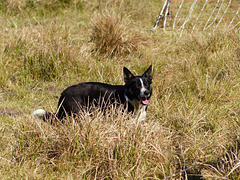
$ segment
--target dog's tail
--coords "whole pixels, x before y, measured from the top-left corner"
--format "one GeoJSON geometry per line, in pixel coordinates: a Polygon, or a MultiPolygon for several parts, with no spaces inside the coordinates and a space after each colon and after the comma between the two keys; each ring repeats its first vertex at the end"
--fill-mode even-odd
{"type": "Polygon", "coordinates": [[[32,115],[44,120],[45,121],[49,122],[49,120],[52,125],[52,122],[56,117],[54,113],[48,112],[42,109],[39,109],[35,110],[32,114],[32,115]]]}

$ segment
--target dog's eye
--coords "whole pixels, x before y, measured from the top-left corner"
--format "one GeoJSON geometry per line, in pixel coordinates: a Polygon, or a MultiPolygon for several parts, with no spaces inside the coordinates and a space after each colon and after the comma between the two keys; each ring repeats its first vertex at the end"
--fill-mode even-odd
{"type": "Polygon", "coordinates": [[[141,83],[139,82],[135,84],[135,87],[138,88],[141,86],[141,83]]]}
{"type": "Polygon", "coordinates": [[[146,81],[144,81],[144,86],[149,86],[149,83],[146,81]]]}

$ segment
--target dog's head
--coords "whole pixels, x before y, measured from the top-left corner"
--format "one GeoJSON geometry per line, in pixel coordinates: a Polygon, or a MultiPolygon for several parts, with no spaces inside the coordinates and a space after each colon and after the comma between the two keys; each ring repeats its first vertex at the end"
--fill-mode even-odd
{"type": "Polygon", "coordinates": [[[152,82],[152,65],[150,65],[150,67],[140,76],[135,76],[125,67],[123,68],[124,78],[126,90],[126,94],[128,98],[132,101],[136,101],[143,105],[147,105],[151,96],[152,92],[151,84],[152,82]]]}

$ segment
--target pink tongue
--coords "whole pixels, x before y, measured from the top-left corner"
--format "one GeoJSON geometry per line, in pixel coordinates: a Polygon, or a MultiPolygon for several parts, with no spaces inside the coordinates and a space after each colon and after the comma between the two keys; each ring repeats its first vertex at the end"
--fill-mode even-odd
{"type": "Polygon", "coordinates": [[[147,105],[149,101],[150,100],[145,99],[147,100],[142,100],[142,103],[145,105],[147,105]]]}

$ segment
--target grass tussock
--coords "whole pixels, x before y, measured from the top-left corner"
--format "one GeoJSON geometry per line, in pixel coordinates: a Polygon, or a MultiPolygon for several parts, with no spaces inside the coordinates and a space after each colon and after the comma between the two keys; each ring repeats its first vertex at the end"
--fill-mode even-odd
{"type": "Polygon", "coordinates": [[[121,18],[114,13],[111,13],[107,12],[102,14],[96,15],[96,16],[92,21],[92,31],[91,38],[95,46],[95,52],[96,50],[99,54],[103,54],[105,56],[114,56],[112,55],[123,56],[128,55],[131,53],[138,51],[141,46],[146,45],[146,37],[144,37],[141,33],[136,31],[132,32],[129,31],[130,27],[130,25],[121,18]]]}
{"type": "MultiPolygon", "coordinates": [[[[152,123],[141,126],[133,123],[133,118],[130,116],[118,115],[110,113],[104,116],[100,113],[95,113],[90,116],[86,113],[81,116],[82,117],[80,122],[70,118],[64,125],[59,124],[55,126],[48,124],[30,117],[25,117],[31,121],[27,122],[23,119],[19,119],[14,126],[5,128],[6,132],[12,135],[4,138],[4,141],[8,141],[11,149],[9,153],[5,152],[5,157],[12,159],[12,162],[6,168],[11,168],[16,163],[26,168],[31,161],[37,164],[33,168],[36,174],[44,169],[44,174],[50,176],[52,170],[57,171],[61,169],[67,172],[60,176],[68,176],[69,171],[74,174],[79,178],[91,179],[96,177],[101,178],[131,178],[136,177],[141,179],[145,177],[152,176],[153,171],[158,169],[163,162],[169,163],[170,160],[166,151],[165,141],[162,132],[165,131],[158,126],[161,124],[152,123]]],[[[162,173],[158,172],[158,177],[164,177],[162,173]]],[[[28,173],[25,177],[29,177],[28,173]]]]}
{"type": "Polygon", "coordinates": [[[69,37],[68,31],[67,27],[59,28],[53,25],[43,30],[39,27],[35,29],[27,28],[22,29],[20,32],[16,32],[13,37],[7,44],[4,51],[5,61],[10,64],[15,63],[16,67],[16,72],[19,72],[19,78],[22,78],[21,75],[26,76],[30,76],[34,79],[42,79],[48,81],[57,77],[65,73],[69,66],[73,66],[78,67],[75,57],[76,51],[70,46],[77,46],[72,43],[69,37]],[[55,34],[59,34],[59,36],[55,36],[55,34]],[[24,72],[24,74],[20,73],[24,72]]]}
{"type": "Polygon", "coordinates": [[[178,179],[198,177],[205,179],[238,179],[240,154],[239,147],[240,83],[240,47],[238,31],[225,32],[224,25],[219,24],[219,28],[215,32],[208,34],[196,31],[191,37],[185,32],[181,38],[174,33],[159,29],[153,33],[149,32],[161,6],[158,1],[114,1],[110,0],[98,1],[82,1],[74,0],[64,1],[52,0],[48,1],[10,0],[0,2],[0,39],[0,147],[0,176],[4,179],[153,179],[178,179]],[[114,84],[123,84],[122,67],[126,66],[136,75],[142,74],[151,63],[154,67],[153,84],[153,94],[149,104],[147,118],[145,122],[136,125],[131,115],[116,113],[116,108],[104,115],[98,111],[83,113],[80,120],[70,118],[63,124],[51,125],[29,115],[36,109],[42,108],[55,113],[59,95],[68,86],[85,81],[97,81],[114,84]]]}

